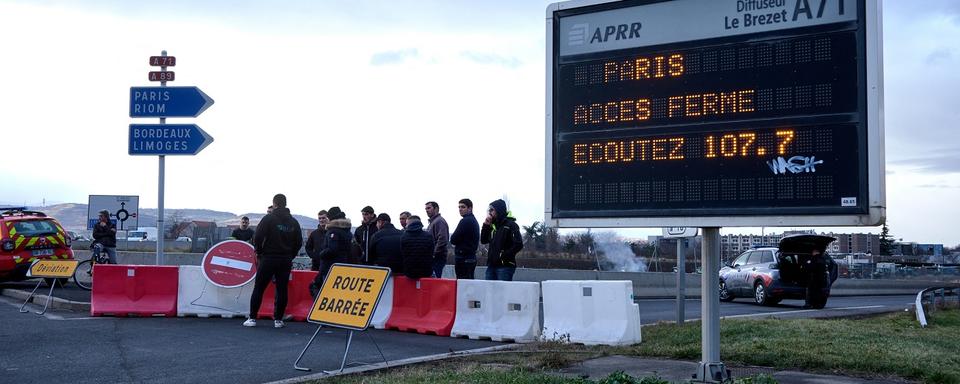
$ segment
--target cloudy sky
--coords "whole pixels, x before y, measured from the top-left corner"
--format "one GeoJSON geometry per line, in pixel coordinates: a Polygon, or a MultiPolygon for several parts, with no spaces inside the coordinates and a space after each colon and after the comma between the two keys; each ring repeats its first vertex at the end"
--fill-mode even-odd
{"type": "MultiPolygon", "coordinates": [[[[174,85],[197,85],[217,102],[197,119],[168,119],[168,123],[195,122],[215,138],[215,142],[195,157],[168,157],[166,165],[166,208],[210,208],[238,213],[263,211],[275,192],[287,193],[293,212],[312,216],[319,209],[338,205],[355,218],[365,204],[395,215],[405,209],[421,214],[424,201],[437,200],[447,217],[455,216],[456,200],[468,196],[480,205],[505,195],[522,225],[543,218],[545,1],[169,1],[161,3],[114,1],[0,0],[0,71],[4,76],[0,98],[0,127],[3,135],[0,166],[0,203],[37,205],[69,202],[86,203],[88,194],[139,195],[142,208],[157,206],[157,158],[127,156],[129,86],[147,86],[148,58],[164,49],[178,58],[174,85]]],[[[893,235],[906,241],[958,243],[956,223],[960,190],[960,132],[955,128],[958,112],[955,94],[960,87],[960,1],[928,0],[921,6],[905,1],[884,1],[884,34],[888,220],[893,235]]],[[[729,228],[724,233],[760,232],[750,228],[729,228]]],[[[876,232],[876,228],[843,228],[845,232],[876,232]]],[[[635,235],[660,232],[649,230],[629,233],[635,235]]]]}

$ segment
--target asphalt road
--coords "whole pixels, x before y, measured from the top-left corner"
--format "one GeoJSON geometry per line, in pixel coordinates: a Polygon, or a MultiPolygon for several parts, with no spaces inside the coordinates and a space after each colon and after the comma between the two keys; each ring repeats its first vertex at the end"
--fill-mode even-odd
{"type": "MultiPolygon", "coordinates": [[[[86,314],[52,309],[44,316],[18,313],[19,301],[5,296],[0,297],[0,364],[0,382],[53,382],[72,381],[82,383],[121,382],[178,382],[249,383],[273,381],[310,374],[294,370],[292,364],[316,329],[316,325],[288,322],[286,328],[273,330],[271,322],[262,321],[258,328],[242,328],[240,319],[200,318],[138,318],[90,317],[86,314]]],[[[386,331],[371,330],[355,335],[348,363],[381,362],[377,344],[388,361],[489,347],[500,343],[386,331]]],[[[752,304],[746,299],[721,304],[721,316],[728,318],[777,318],[855,316],[881,312],[901,311],[912,306],[913,296],[868,296],[864,297],[832,297],[825,310],[804,310],[800,300],[786,300],[777,306],[765,307],[752,304]]],[[[347,332],[339,329],[324,328],[300,365],[314,368],[314,372],[339,368],[347,332]]],[[[675,300],[669,299],[638,300],[642,323],[647,325],[676,319],[675,300]]],[[[73,287],[55,290],[55,296],[82,302],[90,294],[73,287]]],[[[700,300],[686,300],[686,321],[699,321],[700,300]]],[[[35,283],[0,283],[0,289],[32,289],[35,283]]]]}
{"type": "MultiPolygon", "coordinates": [[[[293,369],[293,363],[318,326],[305,323],[289,323],[283,329],[273,329],[272,322],[262,321],[257,328],[241,327],[242,319],[198,318],[122,318],[106,317],[90,318],[85,314],[51,310],[44,316],[17,312],[20,302],[5,296],[0,297],[0,383],[40,383],[63,382],[88,383],[146,382],[260,383],[311,374],[293,369]]],[[[363,362],[382,362],[375,341],[388,361],[488,347],[499,343],[389,331],[369,330],[354,336],[347,366],[363,362]]],[[[301,362],[301,366],[312,367],[314,371],[338,369],[343,354],[347,331],[324,327],[301,362]]]]}
{"type": "MultiPolygon", "coordinates": [[[[821,310],[809,309],[803,309],[804,300],[783,300],[780,304],[773,306],[762,306],[754,304],[749,298],[740,299],[727,303],[721,303],[720,308],[721,318],[823,318],[857,316],[862,316],[878,313],[902,311],[907,308],[912,311],[915,295],[897,295],[895,296],[867,296],[833,297],[829,298],[826,308],[821,310]]],[[[664,321],[677,321],[676,299],[647,299],[636,301],[640,308],[641,323],[646,325],[664,321]]],[[[701,303],[699,299],[687,299],[685,303],[685,321],[698,321],[700,317],[701,303]]]]}

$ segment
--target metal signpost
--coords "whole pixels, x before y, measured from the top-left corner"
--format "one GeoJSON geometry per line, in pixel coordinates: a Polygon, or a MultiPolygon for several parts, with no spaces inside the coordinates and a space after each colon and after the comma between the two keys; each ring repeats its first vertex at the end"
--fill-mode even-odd
{"type": "Polygon", "coordinates": [[[687,238],[695,237],[697,234],[697,228],[675,227],[663,228],[663,238],[673,238],[677,239],[677,274],[676,278],[677,290],[676,297],[677,303],[676,307],[677,313],[676,325],[682,325],[685,321],[686,275],[685,267],[686,263],[685,255],[687,238]]]}
{"type": "Polygon", "coordinates": [[[719,355],[719,228],[725,226],[878,226],[885,218],[881,17],[880,0],[789,0],[777,2],[730,0],[579,0],[549,5],[546,14],[546,124],[545,225],[556,227],[703,227],[702,307],[703,353],[696,380],[715,383],[729,377],[719,355]]]}
{"type": "Polygon", "coordinates": [[[176,57],[167,55],[165,49],[160,56],[151,56],[148,63],[152,66],[159,66],[161,70],[148,72],[148,80],[161,82],[160,87],[130,87],[129,117],[134,118],[158,117],[160,121],[158,125],[144,124],[130,124],[128,154],[133,155],[158,155],[159,161],[158,188],[158,207],[157,228],[160,233],[157,237],[157,265],[164,265],[164,203],[165,155],[195,155],[213,141],[212,137],[195,125],[191,124],[166,125],[166,117],[197,117],[215,102],[196,87],[167,87],[166,83],[175,79],[174,71],[167,71],[167,67],[176,66],[176,57]]]}

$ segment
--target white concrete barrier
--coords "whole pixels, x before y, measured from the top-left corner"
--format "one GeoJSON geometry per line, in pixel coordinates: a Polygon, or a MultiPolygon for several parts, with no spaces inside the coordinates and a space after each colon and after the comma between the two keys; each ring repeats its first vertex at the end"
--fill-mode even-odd
{"type": "Polygon", "coordinates": [[[178,296],[177,301],[177,316],[197,316],[202,317],[217,316],[230,318],[235,317],[244,317],[249,314],[250,306],[250,300],[254,284],[252,281],[243,286],[235,288],[221,288],[207,281],[199,266],[189,266],[181,265],[179,269],[178,296]]]}
{"type": "Polygon", "coordinates": [[[394,278],[391,275],[385,283],[383,291],[377,306],[373,313],[370,325],[377,329],[385,329],[385,325],[392,312],[393,304],[394,278]]]}
{"type": "Polygon", "coordinates": [[[451,337],[468,337],[472,339],[488,338],[495,341],[534,342],[540,337],[540,284],[533,282],[515,282],[475,280],[457,279],[457,307],[455,320],[451,333],[451,337]]]}
{"type": "Polygon", "coordinates": [[[560,340],[591,345],[629,345],[641,342],[641,328],[638,304],[633,303],[632,296],[633,290],[631,281],[567,281],[551,280],[542,282],[544,313],[543,336],[549,340],[560,340]]]}

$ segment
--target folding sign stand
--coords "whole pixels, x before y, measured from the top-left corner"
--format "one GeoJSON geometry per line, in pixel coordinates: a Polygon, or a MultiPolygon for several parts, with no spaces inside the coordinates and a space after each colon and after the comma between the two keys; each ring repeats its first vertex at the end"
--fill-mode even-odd
{"type": "MultiPolygon", "coordinates": [[[[205,304],[197,304],[203,297],[206,291],[207,286],[213,284],[205,280],[201,289],[200,295],[196,299],[192,300],[189,304],[193,306],[209,308],[221,310],[225,312],[229,312],[235,315],[242,315],[242,313],[232,310],[228,308],[223,308],[218,306],[205,304]]],[[[234,297],[235,302],[239,302],[246,284],[237,290],[237,294],[235,298],[234,297]]]]}
{"type": "MultiPolygon", "coordinates": [[[[46,302],[42,310],[38,312],[34,313],[38,315],[43,315],[47,309],[49,305],[52,300],[52,294],[54,287],[58,284],[57,280],[53,280],[53,282],[48,293],[46,302]]],[[[27,303],[29,303],[32,298],[37,290],[44,281],[45,280],[41,279],[22,305],[20,307],[18,312],[23,313],[29,312],[28,310],[24,309],[27,303]]]]}
{"type": "MultiPolygon", "coordinates": [[[[313,342],[323,325],[317,325],[317,330],[310,339],[310,340],[297,357],[297,361],[293,362],[293,368],[299,371],[310,371],[310,368],[300,366],[300,361],[307,352],[307,350],[313,342]]],[[[350,332],[347,336],[347,345],[343,352],[343,360],[340,361],[340,370],[336,373],[342,373],[347,364],[347,356],[350,352],[350,344],[353,340],[353,330],[350,330],[350,332]]],[[[384,364],[389,364],[389,362],[377,342],[368,332],[367,336],[377,349],[384,364]]],[[[323,371],[323,373],[330,374],[334,374],[334,371],[323,371]]]]}
{"type": "Polygon", "coordinates": [[[27,277],[42,278],[18,310],[21,314],[29,311],[24,308],[30,301],[45,279],[51,279],[51,286],[48,292],[46,303],[41,311],[35,313],[42,316],[46,311],[53,298],[52,293],[56,285],[59,284],[60,279],[67,279],[73,275],[78,264],[76,260],[37,259],[33,261],[27,273],[27,277]]]}

